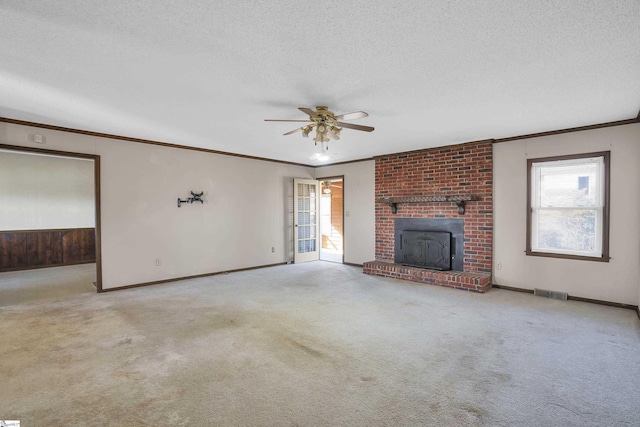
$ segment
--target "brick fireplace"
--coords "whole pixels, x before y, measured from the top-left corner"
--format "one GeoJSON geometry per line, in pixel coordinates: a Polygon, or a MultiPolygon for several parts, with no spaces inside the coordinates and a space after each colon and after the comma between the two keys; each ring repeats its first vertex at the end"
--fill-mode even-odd
{"type": "Polygon", "coordinates": [[[376,200],[375,215],[376,234],[375,261],[364,263],[364,273],[402,279],[481,292],[487,291],[491,284],[493,212],[492,177],[492,140],[419,151],[375,157],[376,200]],[[456,270],[440,271],[408,266],[398,263],[394,250],[399,245],[396,241],[396,224],[399,217],[401,222],[411,218],[461,219],[463,223],[463,250],[456,255],[463,258],[456,270]]]}

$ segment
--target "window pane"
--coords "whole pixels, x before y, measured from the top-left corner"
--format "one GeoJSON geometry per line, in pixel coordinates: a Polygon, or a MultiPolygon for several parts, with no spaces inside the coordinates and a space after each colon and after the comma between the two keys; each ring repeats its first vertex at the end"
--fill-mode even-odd
{"type": "Polygon", "coordinates": [[[538,206],[543,207],[597,207],[600,199],[597,188],[600,163],[593,160],[585,159],[585,163],[575,164],[549,164],[539,166],[539,201],[538,206]]]}
{"type": "Polygon", "coordinates": [[[534,250],[561,250],[583,252],[593,252],[598,250],[596,242],[596,220],[597,216],[595,210],[566,209],[560,210],[548,210],[542,209],[537,212],[537,244],[534,250]]]}

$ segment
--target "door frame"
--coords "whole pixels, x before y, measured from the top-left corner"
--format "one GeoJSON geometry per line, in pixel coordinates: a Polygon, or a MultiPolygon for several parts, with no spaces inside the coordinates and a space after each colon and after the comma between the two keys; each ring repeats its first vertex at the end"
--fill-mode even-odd
{"type": "Polygon", "coordinates": [[[33,153],[83,159],[91,159],[94,163],[94,191],[95,203],[94,207],[95,221],[95,243],[96,265],[96,292],[99,293],[103,292],[102,283],[102,268],[101,245],[101,214],[100,175],[100,156],[98,155],[63,151],[20,146],[14,145],[0,144],[0,149],[20,152],[29,152],[33,153]]]}
{"type": "MultiPolygon", "coordinates": [[[[345,235],[346,235],[345,212],[345,175],[334,175],[336,176],[331,176],[315,178],[317,179],[315,180],[322,181],[334,179],[342,179],[342,193],[343,191],[342,198],[342,225],[343,229],[342,240],[342,262],[344,265],[345,251],[346,240],[345,235]]],[[[322,242],[320,242],[320,251],[321,249],[322,242]]]]}

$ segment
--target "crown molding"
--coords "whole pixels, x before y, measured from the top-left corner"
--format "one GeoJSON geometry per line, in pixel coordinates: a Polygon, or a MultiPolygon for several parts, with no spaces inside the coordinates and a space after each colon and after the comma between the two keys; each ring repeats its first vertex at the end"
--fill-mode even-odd
{"type": "Polygon", "coordinates": [[[528,134],[504,138],[488,139],[421,149],[395,153],[391,153],[365,158],[320,165],[314,165],[247,155],[197,147],[193,147],[164,142],[84,130],[13,119],[0,116],[0,122],[15,124],[52,130],[98,137],[167,147],[249,159],[305,167],[320,168],[374,160],[381,157],[412,154],[444,149],[450,146],[469,145],[488,142],[499,143],[575,132],[640,123],[640,110],[637,116],[631,119],[610,122],[550,131],[528,134]]]}
{"type": "Polygon", "coordinates": [[[209,149],[197,147],[193,147],[164,142],[104,133],[78,129],[58,126],[20,120],[3,117],[0,117],[0,122],[2,122],[39,128],[57,131],[79,134],[110,139],[167,147],[195,151],[243,158],[248,159],[272,162],[276,163],[307,167],[315,167],[312,165],[286,161],[254,156],[209,149]]]}
{"type": "Polygon", "coordinates": [[[373,158],[376,159],[384,157],[403,155],[409,155],[449,149],[455,147],[459,147],[468,146],[486,143],[492,143],[496,141],[492,139],[483,139],[485,140],[480,140],[454,144],[420,149],[407,151],[403,152],[391,153],[374,156],[373,158]]]}
{"type": "Polygon", "coordinates": [[[504,138],[498,138],[493,141],[496,143],[500,143],[524,139],[528,139],[546,136],[590,130],[624,125],[638,123],[640,122],[640,111],[635,118],[624,120],[609,122],[598,124],[577,127],[558,130],[535,133],[523,135],[504,138]]]}
{"type": "Polygon", "coordinates": [[[340,162],[325,164],[313,166],[316,168],[320,168],[334,166],[342,165],[361,162],[370,161],[374,160],[375,158],[373,157],[369,157],[371,158],[363,158],[359,159],[340,162]]]}

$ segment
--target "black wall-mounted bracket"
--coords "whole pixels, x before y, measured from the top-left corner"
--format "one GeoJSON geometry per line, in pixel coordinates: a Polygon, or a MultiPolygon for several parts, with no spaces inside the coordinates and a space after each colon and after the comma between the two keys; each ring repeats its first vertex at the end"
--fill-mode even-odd
{"type": "Polygon", "coordinates": [[[186,200],[181,200],[179,197],[177,200],[177,206],[180,207],[182,203],[188,203],[192,204],[194,202],[200,202],[201,204],[205,204],[201,197],[204,193],[203,191],[199,193],[195,193],[191,190],[190,193],[192,197],[187,198],[186,200]]]}

